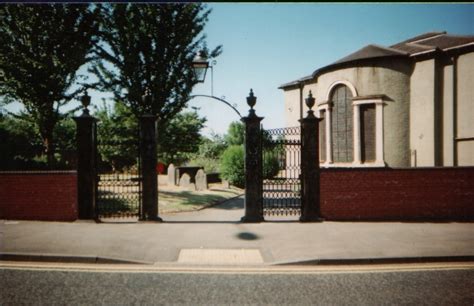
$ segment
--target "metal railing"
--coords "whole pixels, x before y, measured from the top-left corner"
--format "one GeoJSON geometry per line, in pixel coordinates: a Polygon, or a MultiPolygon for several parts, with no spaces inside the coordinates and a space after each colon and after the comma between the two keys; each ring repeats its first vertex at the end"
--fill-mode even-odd
{"type": "Polygon", "coordinates": [[[301,172],[301,131],[300,127],[290,127],[267,130],[262,130],[262,152],[263,182],[262,186],[263,204],[263,210],[264,216],[296,215],[297,216],[301,214],[301,195],[302,189],[300,176],[301,172]]]}

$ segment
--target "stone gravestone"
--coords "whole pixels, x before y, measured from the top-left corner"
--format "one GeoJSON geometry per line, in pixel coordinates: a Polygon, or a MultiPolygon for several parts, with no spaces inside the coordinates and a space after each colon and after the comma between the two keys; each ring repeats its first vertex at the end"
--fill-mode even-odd
{"type": "Polygon", "coordinates": [[[168,178],[168,184],[169,186],[173,186],[176,185],[176,179],[175,168],[173,164],[170,164],[168,168],[167,174],[168,178]]]}
{"type": "Polygon", "coordinates": [[[228,189],[230,189],[230,185],[229,181],[226,180],[222,180],[222,187],[228,189]]]}
{"type": "Polygon", "coordinates": [[[207,176],[205,172],[201,169],[197,171],[195,178],[195,182],[196,190],[199,191],[207,190],[208,188],[207,180],[207,176]]]}
{"type": "Polygon", "coordinates": [[[184,173],[181,177],[179,181],[179,186],[186,189],[194,191],[196,188],[195,184],[191,182],[191,177],[186,173],[184,173]]]}

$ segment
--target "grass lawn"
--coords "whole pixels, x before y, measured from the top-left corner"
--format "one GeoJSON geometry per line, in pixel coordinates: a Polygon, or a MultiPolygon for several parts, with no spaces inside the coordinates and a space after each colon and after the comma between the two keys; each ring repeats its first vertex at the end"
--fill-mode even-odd
{"type": "Polygon", "coordinates": [[[173,213],[197,210],[218,204],[226,200],[243,194],[244,193],[243,189],[232,187],[228,189],[223,187],[221,184],[210,184],[209,189],[204,191],[192,191],[181,188],[177,186],[160,185],[158,194],[159,196],[159,214],[173,213]]]}
{"type": "MultiPolygon", "coordinates": [[[[208,190],[202,191],[193,191],[177,186],[167,184],[167,177],[160,175],[158,178],[159,183],[158,192],[159,201],[158,205],[159,209],[159,214],[174,213],[198,210],[218,204],[235,197],[244,194],[244,190],[234,187],[228,188],[224,188],[222,184],[210,184],[208,190]]],[[[100,214],[104,217],[123,216],[127,215],[136,217],[139,213],[139,187],[136,183],[131,186],[109,184],[99,185],[99,193],[100,197],[98,207],[100,214]]]]}

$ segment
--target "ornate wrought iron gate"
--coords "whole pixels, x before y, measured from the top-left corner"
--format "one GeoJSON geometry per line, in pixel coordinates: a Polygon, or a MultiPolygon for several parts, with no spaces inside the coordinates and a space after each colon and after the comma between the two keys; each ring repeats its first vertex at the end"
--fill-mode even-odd
{"type": "Polygon", "coordinates": [[[263,182],[262,186],[263,204],[263,214],[267,216],[292,215],[298,216],[301,215],[301,201],[302,187],[300,175],[301,175],[301,131],[300,127],[285,128],[266,130],[262,130],[262,152],[263,182]]]}
{"type": "Polygon", "coordinates": [[[97,141],[96,167],[97,171],[96,188],[96,215],[98,219],[107,218],[140,218],[142,215],[142,181],[140,168],[141,164],[140,160],[139,143],[138,133],[136,139],[126,140],[112,137],[109,139],[97,141]]]}

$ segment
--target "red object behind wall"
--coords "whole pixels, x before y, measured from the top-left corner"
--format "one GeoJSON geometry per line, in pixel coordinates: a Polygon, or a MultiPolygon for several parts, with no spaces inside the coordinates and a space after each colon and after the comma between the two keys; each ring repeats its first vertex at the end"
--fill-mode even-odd
{"type": "Polygon", "coordinates": [[[0,219],[60,221],[72,221],[76,220],[78,216],[77,193],[77,175],[75,171],[32,171],[28,172],[0,172],[0,219]]]}
{"type": "Polygon", "coordinates": [[[157,174],[164,174],[165,172],[165,168],[166,170],[165,164],[164,164],[160,162],[158,162],[156,168],[157,174]]]}

